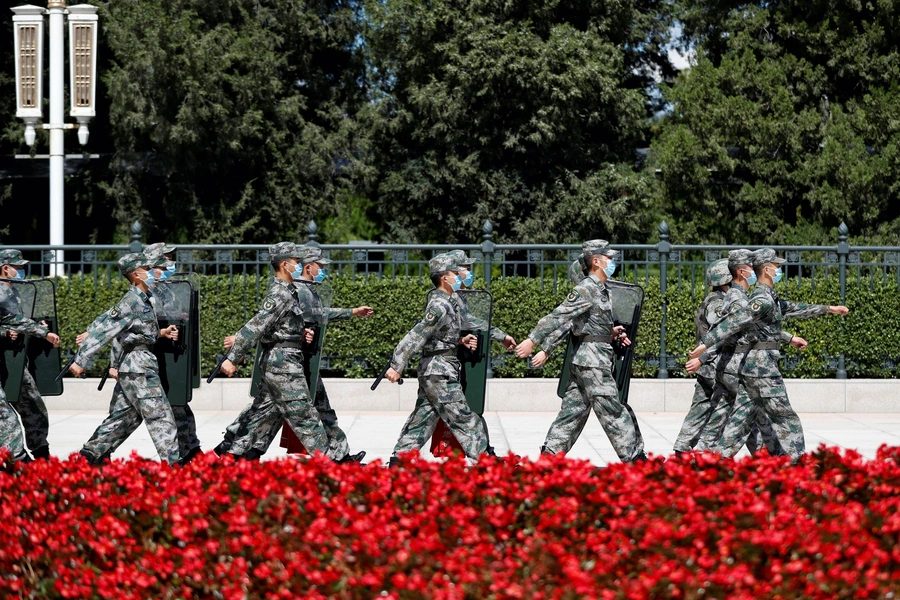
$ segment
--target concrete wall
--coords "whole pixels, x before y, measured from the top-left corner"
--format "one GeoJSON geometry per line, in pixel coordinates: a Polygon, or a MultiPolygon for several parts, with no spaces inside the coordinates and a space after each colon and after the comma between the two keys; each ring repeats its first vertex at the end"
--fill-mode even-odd
{"type": "MultiPolygon", "coordinates": [[[[868,380],[864,379],[834,380],[787,379],[786,384],[791,403],[797,412],[839,413],[844,412],[900,412],[900,380],[868,380]]],[[[338,410],[353,411],[410,411],[415,404],[417,385],[415,378],[410,378],[401,386],[384,381],[375,392],[369,390],[372,379],[324,379],[333,408],[338,410]]],[[[557,379],[496,379],[489,381],[486,410],[508,412],[553,412],[559,409],[559,399],[556,395],[557,379]]],[[[694,380],[668,380],[634,379],[631,383],[629,404],[638,412],[663,412],[686,413],[693,397],[694,380]]],[[[191,407],[196,411],[240,410],[249,403],[249,379],[219,379],[212,384],[203,382],[200,389],[195,390],[191,407]]],[[[102,392],[97,391],[98,379],[67,379],[63,396],[46,398],[49,410],[108,410],[114,382],[109,381],[102,392]]]]}

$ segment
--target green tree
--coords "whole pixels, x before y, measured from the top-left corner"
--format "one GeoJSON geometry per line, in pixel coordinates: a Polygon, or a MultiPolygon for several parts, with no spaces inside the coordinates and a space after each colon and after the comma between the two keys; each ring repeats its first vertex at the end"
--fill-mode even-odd
{"type": "Polygon", "coordinates": [[[650,116],[657,107],[649,91],[653,78],[672,74],[664,49],[669,29],[668,4],[661,0],[600,1],[568,0],[510,3],[497,0],[393,0],[368,2],[366,39],[373,99],[368,112],[370,154],[374,175],[370,195],[386,214],[387,236],[397,241],[470,240],[486,217],[497,223],[501,238],[523,241],[573,241],[589,235],[613,235],[620,240],[648,236],[647,207],[654,183],[646,174],[634,171],[635,149],[646,142],[650,116]]]}
{"type": "Polygon", "coordinates": [[[836,227],[845,220],[855,238],[874,243],[900,242],[900,89],[896,82],[900,73],[900,16],[894,2],[825,1],[821,0],[747,3],[722,0],[682,0],[677,14],[683,25],[682,46],[696,48],[697,64],[664,90],[664,97],[672,104],[672,112],[661,124],[652,148],[652,167],[662,170],[663,193],[659,210],[676,225],[679,242],[797,243],[834,243],[836,227]]]}

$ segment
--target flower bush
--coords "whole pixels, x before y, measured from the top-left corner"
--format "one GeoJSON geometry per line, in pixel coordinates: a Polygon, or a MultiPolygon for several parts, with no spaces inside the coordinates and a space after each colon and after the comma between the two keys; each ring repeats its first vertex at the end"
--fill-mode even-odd
{"type": "Polygon", "coordinates": [[[440,464],[410,457],[398,468],[336,464],[323,458],[236,463],[205,454],[183,469],[134,457],[95,469],[79,457],[17,465],[5,453],[0,461],[0,596],[56,598],[467,598],[762,598],[889,598],[900,586],[900,449],[883,447],[875,460],[865,460],[855,452],[821,448],[793,468],[782,458],[726,460],[708,454],[599,468],[587,462],[547,456],[536,462],[487,457],[474,467],[456,458],[440,464]]]}

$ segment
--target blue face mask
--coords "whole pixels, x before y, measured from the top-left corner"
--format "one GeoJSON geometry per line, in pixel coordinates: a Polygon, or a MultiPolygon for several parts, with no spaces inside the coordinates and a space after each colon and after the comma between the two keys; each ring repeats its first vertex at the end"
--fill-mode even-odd
{"type": "Polygon", "coordinates": [[[294,281],[298,281],[302,279],[303,268],[302,264],[297,263],[299,264],[293,265],[294,269],[291,273],[291,276],[294,281]]]}
{"type": "Polygon", "coordinates": [[[175,262],[167,265],[166,269],[163,272],[159,280],[165,280],[171,277],[176,272],[176,267],[175,262]]]}
{"type": "Polygon", "coordinates": [[[780,267],[775,270],[775,272],[773,276],[773,283],[777,283],[781,281],[783,274],[782,270],[780,267]]]}
{"type": "Polygon", "coordinates": [[[451,283],[451,287],[454,292],[458,291],[462,285],[463,281],[457,274],[453,283],[451,283]]]}
{"type": "Polygon", "coordinates": [[[754,285],[757,281],[757,276],[755,272],[756,271],[750,271],[750,276],[746,278],[747,283],[750,285],[754,285]]]}
{"type": "Polygon", "coordinates": [[[152,269],[145,272],[147,276],[145,280],[144,281],[145,284],[149,286],[155,283],[156,280],[154,274],[153,270],[152,269]]]}
{"type": "Polygon", "coordinates": [[[24,280],[25,276],[25,274],[24,269],[16,269],[16,274],[14,278],[12,279],[19,280],[24,280]]]}
{"type": "Polygon", "coordinates": [[[607,277],[607,278],[611,278],[615,271],[617,265],[615,261],[609,258],[607,266],[603,270],[607,277]]]}
{"type": "Polygon", "coordinates": [[[471,271],[467,271],[466,276],[463,280],[463,284],[467,287],[471,286],[474,280],[474,273],[471,271]]]}
{"type": "Polygon", "coordinates": [[[314,282],[320,283],[324,280],[327,274],[325,269],[322,267],[320,267],[318,272],[313,278],[314,282]]]}

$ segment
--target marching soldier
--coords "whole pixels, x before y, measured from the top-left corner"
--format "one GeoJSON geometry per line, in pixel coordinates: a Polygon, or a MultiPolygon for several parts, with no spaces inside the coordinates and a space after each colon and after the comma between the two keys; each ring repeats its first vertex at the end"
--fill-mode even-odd
{"type": "Polygon", "coordinates": [[[556,345],[566,338],[558,336],[559,330],[570,330],[577,340],[576,350],[571,365],[571,379],[559,413],[548,432],[542,452],[552,454],[569,451],[581,433],[592,408],[600,421],[618,456],[624,463],[646,459],[642,440],[632,415],[619,400],[617,387],[612,374],[613,360],[613,342],[626,345],[630,344],[621,327],[614,326],[612,305],[606,281],[615,271],[615,258],[619,253],[603,240],[592,240],[584,243],[582,247],[585,263],[589,268],[589,275],[577,284],[565,301],[550,314],[541,319],[527,338],[516,349],[517,357],[528,358],[536,345],[543,345],[533,363],[542,365],[552,348],[547,340],[553,338],[556,345]]]}
{"type": "MultiPolygon", "coordinates": [[[[25,441],[29,450],[34,458],[49,458],[49,445],[48,441],[49,421],[46,406],[26,363],[22,376],[22,380],[18,398],[9,398],[9,403],[19,415],[25,432],[25,441]]],[[[0,329],[0,334],[14,342],[20,333],[46,339],[55,347],[59,347],[59,336],[49,331],[44,323],[37,323],[23,313],[19,300],[12,284],[0,282],[0,312],[10,315],[18,326],[13,328],[0,329]]],[[[28,264],[18,249],[1,249],[0,254],[0,277],[15,280],[23,280],[25,273],[23,267],[28,264]]]]}
{"type": "MultiPolygon", "coordinates": [[[[146,246],[143,253],[151,263],[154,271],[155,281],[152,286],[154,305],[159,313],[159,306],[177,304],[169,291],[165,286],[155,285],[156,281],[164,281],[176,272],[175,253],[177,247],[160,242],[146,246]]],[[[202,452],[201,445],[196,433],[196,420],[188,402],[179,406],[172,405],[172,409],[178,433],[179,452],[182,458],[182,463],[186,464],[202,452]]],[[[185,319],[189,318],[190,306],[178,306],[179,316],[185,319]]]]}
{"type": "Polygon", "coordinates": [[[437,289],[431,294],[424,316],[401,341],[396,348],[385,376],[391,382],[397,382],[412,356],[421,350],[422,354],[418,370],[419,389],[415,408],[403,427],[390,459],[392,465],[397,463],[399,453],[421,449],[433,433],[439,419],[445,422],[470,460],[475,460],[488,449],[487,432],[483,421],[469,408],[459,380],[461,365],[457,357],[457,346],[461,343],[473,350],[477,345],[477,338],[472,334],[460,340],[461,318],[458,307],[451,301],[451,297],[462,285],[459,266],[448,254],[441,254],[428,261],[432,282],[437,289]]]}
{"type": "Polygon", "coordinates": [[[726,340],[741,336],[736,352],[743,351],[747,354],[741,361],[739,379],[748,395],[738,399],[735,410],[718,443],[717,449],[726,457],[734,456],[744,444],[759,411],[763,412],[769,419],[780,443],[795,463],[805,451],[805,442],[801,424],[788,399],[778,363],[782,334],[782,320],[787,313],[794,318],[811,318],[832,314],[846,315],[850,310],[843,306],[812,305],[781,300],[772,288],[782,277],[781,264],[786,262],[768,247],[752,253],[752,265],[758,280],[747,307],[729,315],[702,338],[702,343],[690,353],[691,358],[698,358],[709,348],[716,348],[726,340]]]}
{"type": "Polygon", "coordinates": [[[233,376],[237,369],[235,364],[261,342],[264,355],[262,362],[263,376],[254,411],[264,419],[269,418],[271,411],[288,424],[309,452],[320,452],[336,460],[344,459],[331,448],[325,428],[310,395],[304,371],[303,341],[312,339],[305,326],[297,288],[294,283],[302,278],[303,266],[301,262],[303,254],[293,242],[281,242],[270,247],[269,252],[276,274],[268,294],[256,315],[236,334],[234,342],[220,368],[228,377],[233,376]]]}
{"type": "Polygon", "coordinates": [[[121,351],[118,367],[118,383],[109,414],[80,451],[93,464],[98,464],[107,459],[144,420],[160,458],[172,464],[178,462],[180,458],[176,436],[177,431],[172,411],[161,385],[157,360],[152,348],[159,337],[177,340],[178,330],[173,326],[161,330],[151,303],[151,293],[147,285],[155,280],[148,261],[143,254],[132,253],[121,257],[118,262],[120,272],[131,284],[131,288],[115,306],[95,320],[88,328],[87,334],[68,370],[75,376],[82,375],[100,349],[115,339],[120,343],[121,351]]]}
{"type": "MultiPolygon", "coordinates": [[[[304,324],[310,327],[322,322],[329,323],[357,317],[367,318],[375,313],[369,305],[352,308],[333,308],[324,306],[316,288],[326,277],[326,266],[331,261],[324,257],[320,248],[312,246],[300,246],[299,250],[303,267],[301,278],[295,282],[300,307],[302,311],[304,324]]],[[[216,449],[219,454],[227,452],[249,459],[255,459],[264,454],[282,426],[282,420],[273,409],[267,414],[253,413],[251,404],[228,428],[225,441],[216,449]]],[[[339,462],[361,462],[365,455],[364,450],[350,456],[347,436],[339,426],[336,413],[331,406],[321,376],[317,380],[314,405],[324,426],[331,454],[341,458],[339,462]]],[[[227,348],[233,345],[233,339],[229,338],[225,343],[227,348]]]]}

